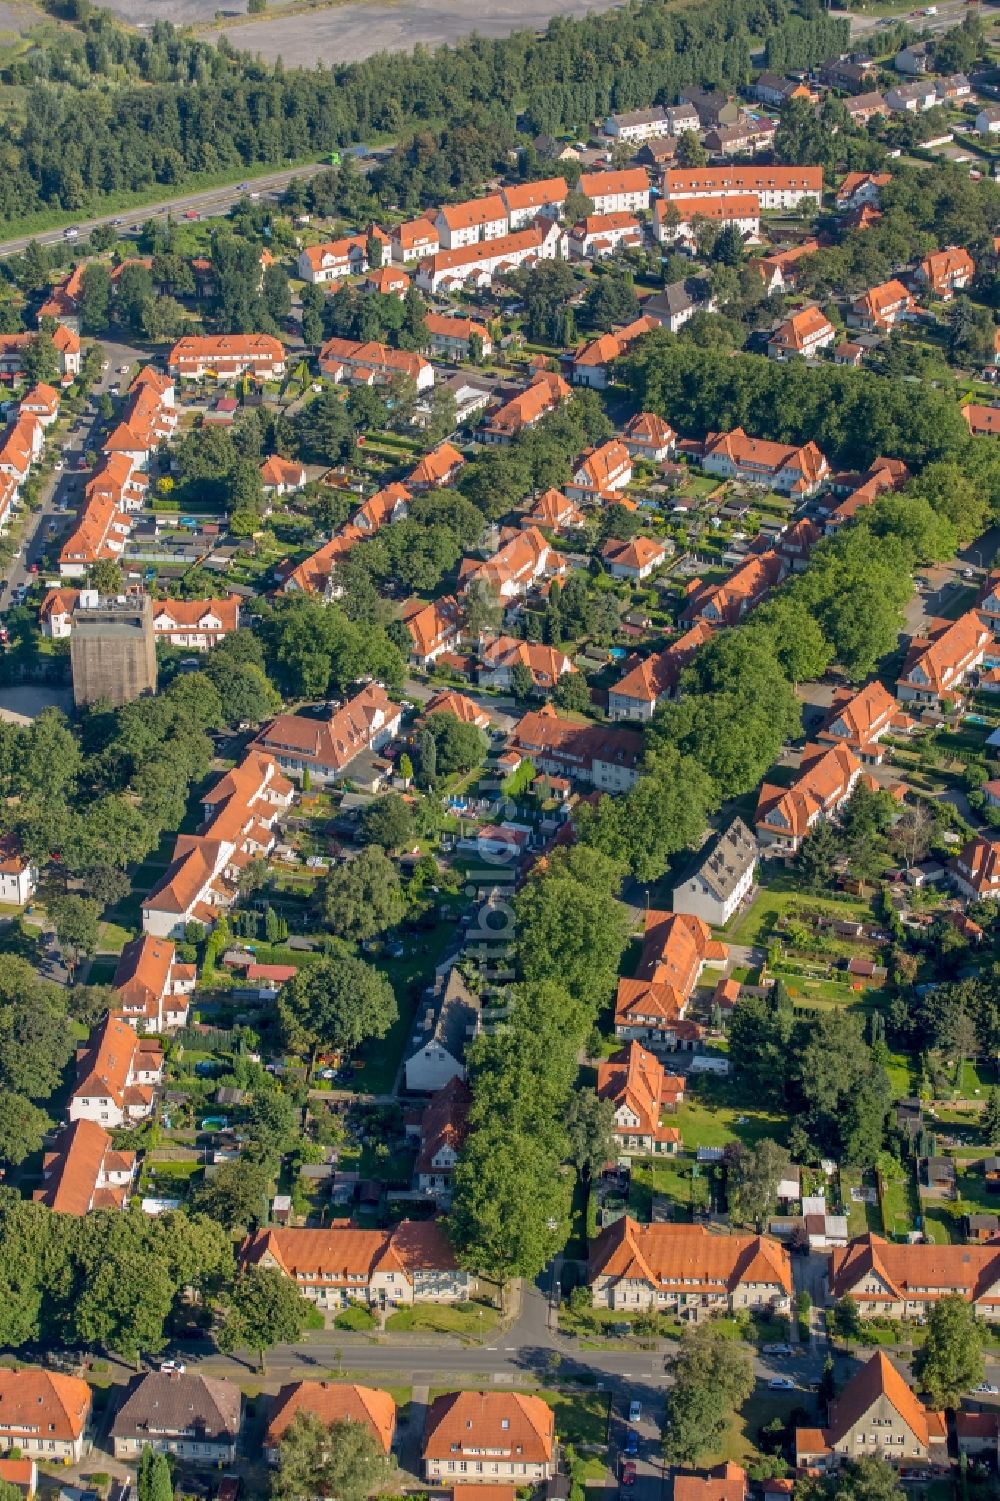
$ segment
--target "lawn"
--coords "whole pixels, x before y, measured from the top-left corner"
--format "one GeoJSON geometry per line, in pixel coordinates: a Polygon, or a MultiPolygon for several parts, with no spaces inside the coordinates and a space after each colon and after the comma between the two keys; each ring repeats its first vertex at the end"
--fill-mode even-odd
{"type": "Polygon", "coordinates": [[[913,1173],[908,1168],[903,1177],[894,1181],[883,1180],[881,1195],[881,1214],[886,1235],[902,1239],[913,1229],[920,1214],[920,1207],[913,1173]]]}
{"type": "Polygon", "coordinates": [[[862,1186],[864,1175],[860,1168],[842,1168],[840,1172],[841,1186],[844,1209],[847,1215],[849,1234],[852,1238],[870,1232],[881,1235],[883,1231],[882,1218],[877,1202],[858,1202],[852,1199],[850,1191],[852,1187],[858,1188],[862,1186]]]}
{"type": "Polygon", "coordinates": [[[578,1392],[541,1390],[537,1393],[552,1409],[555,1415],[557,1436],[564,1442],[578,1447],[582,1445],[606,1445],[608,1436],[608,1423],[611,1394],[590,1389],[578,1392]]]}
{"type": "Polygon", "coordinates": [[[707,1203],[707,1178],[703,1167],[693,1179],[691,1169],[697,1167],[693,1155],[687,1154],[679,1158],[655,1160],[647,1159],[633,1161],[629,1198],[629,1212],[641,1222],[651,1221],[654,1196],[665,1196],[674,1207],[670,1218],[682,1221],[689,1221],[692,1202],[696,1204],[707,1203]]]}
{"type": "Polygon", "coordinates": [[[806,894],[792,884],[792,879],[787,873],[775,872],[768,885],[760,887],[749,909],[738,916],[733,927],[720,930],[728,943],[740,945],[765,944],[769,935],[777,923],[790,907],[804,907],[831,912],[846,919],[854,917],[872,918],[872,910],[869,902],[861,900],[843,900],[806,894]]]}
{"type": "Polygon", "coordinates": [[[495,1329],[499,1319],[499,1310],[481,1302],[471,1302],[467,1304],[446,1305],[442,1304],[417,1304],[394,1313],[386,1320],[386,1329],[393,1332],[453,1333],[481,1339],[495,1329]]]}
{"type": "Polygon", "coordinates": [[[786,1423],[797,1408],[813,1406],[813,1398],[805,1391],[775,1392],[765,1389],[757,1389],[752,1394],[735,1420],[719,1453],[706,1459],[706,1465],[730,1460],[745,1466],[752,1462],[759,1452],[756,1446],[757,1437],[763,1427],[777,1417],[786,1423]]]}
{"type": "Polygon", "coordinates": [[[731,1081],[704,1077],[698,1081],[697,1096],[688,1096],[673,1119],[681,1131],[684,1148],[693,1154],[699,1146],[722,1147],[732,1140],[739,1140],[749,1147],[765,1136],[780,1140],[787,1133],[788,1121],[786,1116],[761,1106],[754,1101],[753,1097],[731,1081]]]}

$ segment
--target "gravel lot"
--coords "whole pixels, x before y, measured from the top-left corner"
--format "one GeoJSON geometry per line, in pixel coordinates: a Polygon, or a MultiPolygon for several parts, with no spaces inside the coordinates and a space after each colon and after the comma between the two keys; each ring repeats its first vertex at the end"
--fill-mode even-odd
{"type": "MultiPolygon", "coordinates": [[[[354,61],[381,51],[408,51],[419,43],[431,46],[455,42],[475,31],[484,36],[502,36],[520,28],[542,29],[552,15],[579,15],[593,9],[607,9],[622,0],[495,0],[486,12],[472,0],[392,0],[373,4],[369,0],[281,17],[279,12],[268,18],[231,27],[227,37],[236,49],[257,53],[270,62],[280,55],[287,65],[303,65],[354,61]]],[[[144,25],[163,18],[179,24],[209,23],[220,8],[216,0],[110,0],[109,9],[130,23],[144,25]]],[[[226,0],[224,10],[242,14],[246,12],[246,0],[226,0]]],[[[200,33],[209,39],[226,33],[225,22],[200,33]]]]}

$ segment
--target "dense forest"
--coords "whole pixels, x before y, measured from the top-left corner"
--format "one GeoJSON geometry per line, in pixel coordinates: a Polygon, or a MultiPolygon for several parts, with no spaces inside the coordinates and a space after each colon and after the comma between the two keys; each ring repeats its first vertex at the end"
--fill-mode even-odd
{"type": "Polygon", "coordinates": [[[56,40],[33,48],[6,68],[5,81],[31,90],[25,117],[9,116],[0,130],[5,171],[0,180],[0,222],[43,209],[82,210],[102,195],[181,186],[192,173],[276,165],[378,136],[398,136],[450,122],[521,124],[532,130],[575,128],[607,112],[674,98],[686,84],[739,86],[748,76],[751,44],[787,27],[794,18],[795,54],[815,60],[847,45],[847,22],[822,15],[794,16],[787,0],[729,0],[694,11],[671,12],[661,0],[647,0],[626,10],[576,19],[553,19],[543,34],[522,32],[497,40],[475,38],[454,49],[415,49],[412,55],[382,54],[345,67],[286,70],[234,52],[224,41],[210,47],[161,22],[141,37],[129,34],[104,14],[93,15],[56,40]]]}

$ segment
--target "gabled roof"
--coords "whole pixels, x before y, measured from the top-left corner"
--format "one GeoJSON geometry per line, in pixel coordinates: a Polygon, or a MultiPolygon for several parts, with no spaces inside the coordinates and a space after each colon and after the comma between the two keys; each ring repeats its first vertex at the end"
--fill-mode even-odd
{"type": "Polygon", "coordinates": [[[607,171],[581,174],[578,185],[579,191],[592,199],[602,197],[649,192],[649,177],[645,168],[638,167],[616,171],[607,171]]]}
{"type": "Polygon", "coordinates": [[[592,1283],[597,1277],[638,1278],[658,1288],[676,1288],[689,1291],[693,1287],[722,1292],[751,1281],[777,1287],[790,1296],[792,1289],[791,1267],[788,1251],[775,1240],[759,1235],[713,1235],[706,1227],[664,1223],[640,1224],[627,1215],[602,1231],[591,1246],[588,1280],[592,1283]]]}
{"type": "Polygon", "coordinates": [[[126,1195],[125,1187],[97,1188],[103,1170],[134,1171],[137,1153],[113,1151],[110,1134],[96,1122],[82,1119],[71,1123],[59,1134],[53,1152],[46,1153],[43,1164],[44,1186],[34,1192],[33,1198],[56,1212],[81,1217],[96,1208],[123,1208],[126,1195]]]}
{"type": "Polygon", "coordinates": [[[439,213],[445,224],[452,230],[477,227],[492,222],[508,220],[508,211],[499,193],[495,193],[483,197],[441,207],[439,213]]]}
{"type": "Polygon", "coordinates": [[[800,352],[811,343],[823,337],[833,337],[834,327],[819,307],[813,306],[796,312],[776,329],[769,340],[770,345],[792,352],[800,352]]]}
{"type": "Polygon", "coordinates": [[[931,1436],[941,1439],[944,1435],[944,1414],[937,1412],[927,1411],[884,1352],[879,1351],[849,1381],[837,1399],[830,1404],[829,1422],[825,1435],[828,1445],[832,1447],[842,1440],[866,1415],[881,1398],[885,1398],[921,1444],[926,1446],[931,1436]]]}
{"type": "Polygon", "coordinates": [[[554,1413],[542,1398],[522,1393],[461,1391],[438,1397],[431,1405],[427,1417],[423,1454],[424,1459],[448,1459],[466,1452],[481,1454],[484,1450],[515,1457],[518,1463],[546,1464],[552,1459],[554,1444],[554,1413]]]}
{"type": "Polygon", "coordinates": [[[437,1153],[446,1146],[458,1152],[466,1137],[472,1097],[468,1085],[456,1074],[431,1097],[421,1120],[420,1149],[415,1166],[416,1173],[431,1171],[437,1153]]]}
{"type": "Polygon", "coordinates": [[[167,1434],[177,1434],[193,1431],[199,1440],[213,1442],[235,1442],[240,1430],[242,1405],[242,1392],[236,1383],[191,1372],[152,1372],[131,1379],[125,1398],[115,1416],[111,1429],[112,1437],[144,1437],[152,1431],[167,1434]]]}
{"type": "Polygon", "coordinates": [[[783,788],[765,783],[761,786],[755,819],[758,828],[763,826],[780,828],[783,834],[797,838],[804,837],[817,817],[835,805],[845,796],[852,778],[860,769],[860,762],[847,744],[807,745],[803,754],[799,775],[789,788],[783,788]]]}
{"type": "Polygon", "coordinates": [[[414,488],[432,488],[445,484],[457,470],[465,464],[464,456],[450,443],[444,442],[423,457],[408,477],[407,484],[414,488]]]}

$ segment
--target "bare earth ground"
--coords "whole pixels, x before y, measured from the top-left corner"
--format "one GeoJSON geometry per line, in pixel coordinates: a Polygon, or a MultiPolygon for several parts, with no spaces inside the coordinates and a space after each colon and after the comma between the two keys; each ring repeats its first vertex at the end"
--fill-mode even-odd
{"type": "MultiPolygon", "coordinates": [[[[419,43],[431,46],[455,42],[475,31],[484,36],[502,36],[520,28],[543,29],[552,15],[581,15],[592,9],[606,9],[622,0],[493,0],[488,8],[473,0],[393,0],[380,4],[369,0],[268,18],[232,26],[227,36],[234,47],[272,61],[280,55],[287,65],[306,65],[355,61],[381,51],[408,51],[419,43]]],[[[110,0],[109,8],[127,22],[143,26],[163,18],[179,24],[205,25],[221,10],[244,15],[247,0],[110,0]]],[[[209,40],[226,32],[225,23],[201,32],[209,40]]],[[[0,0],[0,21],[4,2],[0,0]]]]}

